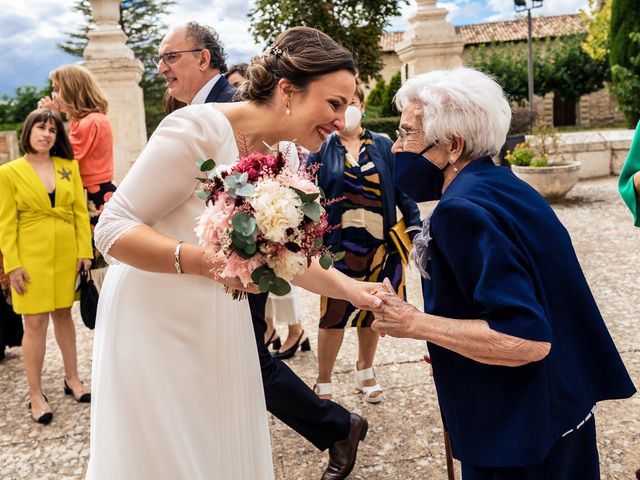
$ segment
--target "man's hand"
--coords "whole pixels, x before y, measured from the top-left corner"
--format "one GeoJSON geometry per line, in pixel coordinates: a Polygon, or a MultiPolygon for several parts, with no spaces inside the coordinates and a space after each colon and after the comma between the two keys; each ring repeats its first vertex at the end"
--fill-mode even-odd
{"type": "Polygon", "coordinates": [[[388,279],[385,279],[383,285],[385,289],[376,293],[376,296],[382,300],[383,304],[374,310],[374,320],[371,327],[383,336],[388,334],[395,337],[404,338],[412,338],[413,325],[416,320],[423,314],[412,305],[404,301],[397,295],[388,279]]]}
{"type": "Polygon", "coordinates": [[[17,294],[22,296],[27,290],[25,283],[30,283],[30,278],[26,272],[22,267],[19,267],[9,272],[9,277],[10,283],[13,288],[17,294]]]}

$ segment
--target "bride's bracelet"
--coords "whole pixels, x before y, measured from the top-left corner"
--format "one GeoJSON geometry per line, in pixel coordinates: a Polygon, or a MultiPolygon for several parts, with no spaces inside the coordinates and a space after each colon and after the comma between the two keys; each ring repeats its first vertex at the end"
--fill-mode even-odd
{"type": "Polygon", "coordinates": [[[176,246],[174,254],[175,266],[176,270],[178,274],[182,274],[184,273],[181,266],[180,257],[180,253],[182,245],[184,242],[180,240],[176,246]]]}

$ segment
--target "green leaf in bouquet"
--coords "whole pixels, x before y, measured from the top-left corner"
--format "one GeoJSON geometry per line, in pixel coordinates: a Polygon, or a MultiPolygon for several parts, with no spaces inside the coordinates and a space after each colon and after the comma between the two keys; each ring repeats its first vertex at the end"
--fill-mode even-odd
{"type": "Polygon", "coordinates": [[[247,253],[247,249],[248,247],[243,248],[245,249],[238,249],[236,250],[236,254],[241,258],[245,260],[247,260],[251,258],[255,255],[255,250],[254,253],[247,253]]]}
{"type": "Polygon", "coordinates": [[[323,244],[323,238],[321,237],[316,237],[314,240],[314,247],[316,248],[320,248],[323,244]]]}
{"type": "Polygon", "coordinates": [[[306,203],[302,205],[302,210],[305,216],[306,216],[313,221],[319,221],[322,212],[321,207],[318,203],[306,203]]]}
{"type": "Polygon", "coordinates": [[[300,198],[301,199],[303,203],[310,203],[315,202],[315,201],[320,195],[320,193],[312,193],[310,194],[303,191],[299,189],[292,187],[291,187],[300,198]]]}
{"type": "Polygon", "coordinates": [[[252,238],[256,230],[256,220],[245,212],[242,211],[235,214],[232,219],[232,225],[235,232],[240,235],[244,237],[252,238]]]}
{"type": "Polygon", "coordinates": [[[319,259],[320,264],[323,269],[328,270],[333,264],[333,260],[330,254],[328,253],[324,253],[319,259]]]}
{"type": "Polygon", "coordinates": [[[245,253],[252,256],[256,253],[257,249],[255,241],[251,243],[248,243],[244,250],[245,253]]]}
{"type": "Polygon", "coordinates": [[[271,282],[270,289],[269,287],[269,292],[279,296],[283,296],[287,294],[291,291],[291,286],[287,281],[280,277],[276,276],[271,282]]]}
{"type": "Polygon", "coordinates": [[[270,287],[271,281],[271,277],[267,275],[263,275],[259,280],[258,282],[258,286],[261,292],[264,293],[268,292],[270,287]]]}
{"type": "Polygon", "coordinates": [[[233,174],[227,176],[224,181],[231,189],[237,189],[243,187],[246,182],[247,181],[243,182],[241,180],[241,176],[238,172],[234,172],[233,174]]]}
{"type": "Polygon", "coordinates": [[[255,190],[255,186],[249,183],[248,183],[237,189],[234,189],[234,191],[237,196],[248,197],[254,194],[255,190]]]}
{"type": "Polygon", "coordinates": [[[345,251],[340,251],[335,254],[334,255],[334,260],[339,261],[343,259],[346,253],[345,251]]]}
{"type": "Polygon", "coordinates": [[[325,201],[326,197],[324,190],[320,187],[318,187],[320,192],[320,199],[325,201]]]}
{"type": "Polygon", "coordinates": [[[270,267],[268,265],[264,264],[254,269],[251,275],[252,281],[257,284],[264,273],[272,271],[270,267]]]}
{"type": "Polygon", "coordinates": [[[209,192],[204,190],[196,190],[195,193],[198,198],[202,200],[206,200],[208,198],[209,194],[209,192]]]}
{"type": "Polygon", "coordinates": [[[215,168],[216,164],[214,160],[212,159],[208,159],[206,160],[197,160],[197,162],[196,163],[200,171],[204,172],[213,170],[215,168]]]}
{"type": "Polygon", "coordinates": [[[237,233],[236,231],[232,231],[231,237],[233,246],[238,250],[244,250],[250,239],[237,233]]]}

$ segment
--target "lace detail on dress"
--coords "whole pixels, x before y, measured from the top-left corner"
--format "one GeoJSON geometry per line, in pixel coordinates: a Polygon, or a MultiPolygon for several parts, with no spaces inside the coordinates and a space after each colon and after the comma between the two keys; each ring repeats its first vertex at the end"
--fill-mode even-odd
{"type": "Polygon", "coordinates": [[[427,271],[427,266],[431,258],[431,247],[432,237],[430,231],[430,224],[432,212],[427,215],[422,224],[422,228],[416,235],[413,240],[413,248],[411,252],[411,257],[418,269],[422,277],[425,278],[430,279],[430,275],[427,271]]]}
{"type": "Polygon", "coordinates": [[[96,247],[102,254],[106,262],[111,265],[115,265],[120,263],[118,260],[108,254],[114,243],[125,233],[131,229],[143,223],[127,214],[125,210],[118,207],[116,198],[113,198],[105,204],[104,209],[94,230],[94,239],[96,247]]]}

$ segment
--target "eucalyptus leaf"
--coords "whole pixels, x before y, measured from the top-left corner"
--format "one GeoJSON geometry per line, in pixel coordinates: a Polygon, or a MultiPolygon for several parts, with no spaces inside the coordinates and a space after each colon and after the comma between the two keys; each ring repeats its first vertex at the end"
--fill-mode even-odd
{"type": "Polygon", "coordinates": [[[203,172],[210,171],[214,169],[216,165],[215,161],[212,159],[209,159],[205,160],[198,160],[196,163],[199,169],[203,172]]]}
{"type": "Polygon", "coordinates": [[[206,200],[208,198],[209,194],[209,192],[204,190],[196,190],[195,193],[198,198],[202,200],[206,200]]]}
{"type": "Polygon", "coordinates": [[[248,197],[254,194],[255,190],[255,186],[249,183],[246,183],[246,184],[236,189],[235,190],[235,194],[239,196],[246,197],[248,197]]]}
{"type": "Polygon", "coordinates": [[[333,261],[331,255],[326,253],[320,257],[319,262],[322,268],[326,270],[327,270],[333,265],[333,261]]]}
{"type": "Polygon", "coordinates": [[[259,280],[258,285],[261,292],[265,293],[269,291],[271,282],[271,278],[267,275],[263,275],[259,280]]]}
{"type": "Polygon", "coordinates": [[[257,248],[255,243],[250,243],[245,247],[244,251],[249,255],[253,256],[256,252],[257,248]]]}
{"type": "Polygon", "coordinates": [[[305,215],[306,216],[313,221],[319,221],[322,212],[321,208],[322,208],[319,204],[315,203],[306,203],[302,205],[302,210],[305,215]]]}
{"type": "Polygon", "coordinates": [[[262,275],[271,269],[267,266],[269,265],[264,264],[254,269],[251,275],[252,280],[254,283],[258,283],[262,275]]]}
{"type": "Polygon", "coordinates": [[[343,259],[346,253],[345,251],[340,251],[335,254],[334,255],[334,259],[337,261],[339,261],[343,259]]]}
{"type": "Polygon", "coordinates": [[[271,282],[270,289],[269,287],[269,292],[279,296],[283,296],[287,294],[291,291],[291,286],[287,281],[280,277],[275,277],[271,282]]]}

